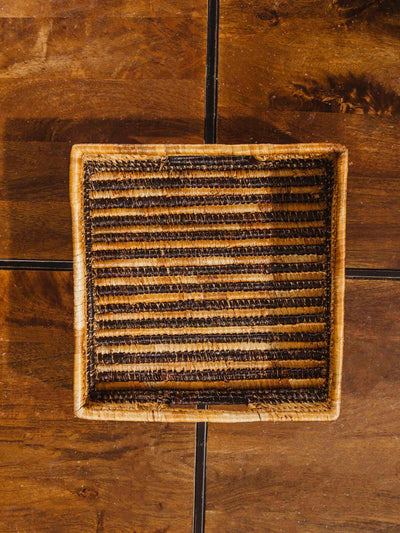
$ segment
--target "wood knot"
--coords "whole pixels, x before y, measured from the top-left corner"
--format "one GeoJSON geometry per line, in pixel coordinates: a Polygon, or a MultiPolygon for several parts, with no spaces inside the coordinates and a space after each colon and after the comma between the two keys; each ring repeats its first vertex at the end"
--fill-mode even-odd
{"type": "Polygon", "coordinates": [[[269,22],[270,26],[276,26],[279,24],[280,20],[279,16],[276,10],[274,9],[263,8],[263,9],[257,12],[256,15],[260,20],[267,21],[269,22]]]}
{"type": "Polygon", "coordinates": [[[81,488],[77,490],[77,495],[80,497],[91,499],[96,499],[98,496],[98,491],[89,487],[81,487],[81,488]]]}

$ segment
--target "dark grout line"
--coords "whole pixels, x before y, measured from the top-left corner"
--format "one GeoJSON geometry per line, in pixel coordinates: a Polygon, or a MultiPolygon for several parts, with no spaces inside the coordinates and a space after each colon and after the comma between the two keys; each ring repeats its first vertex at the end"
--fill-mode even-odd
{"type": "Polygon", "coordinates": [[[218,93],[218,47],[219,25],[219,0],[208,0],[207,36],[206,80],[205,105],[204,143],[215,144],[217,139],[217,115],[218,93]]]}
{"type": "MultiPolygon", "coordinates": [[[[55,271],[73,271],[73,262],[69,260],[17,259],[0,259],[0,270],[55,271]]],[[[357,268],[346,268],[346,279],[367,280],[400,280],[400,269],[357,268]]]]}
{"type": "MultiPolygon", "coordinates": [[[[205,527],[206,488],[206,472],[207,450],[207,443],[208,423],[196,423],[196,437],[195,460],[194,493],[193,518],[193,533],[204,533],[205,527]]],[[[207,409],[207,405],[199,405],[198,409],[207,409]]]]}
{"type": "MultiPolygon", "coordinates": [[[[206,81],[205,98],[204,142],[210,144],[215,144],[217,140],[218,85],[218,46],[219,24],[219,0],[208,0],[207,31],[206,81]]],[[[204,533],[205,529],[206,495],[206,475],[207,441],[208,426],[207,422],[201,422],[196,424],[195,474],[194,485],[193,524],[193,533],[204,533]]],[[[207,409],[207,405],[199,405],[198,409],[207,409]]]]}
{"type": "Polygon", "coordinates": [[[20,259],[0,259],[0,270],[20,270],[53,271],[73,271],[73,262],[65,260],[66,261],[56,260],[40,260],[32,259],[34,260],[20,259]]]}
{"type": "Polygon", "coordinates": [[[400,280],[400,269],[387,269],[353,268],[346,268],[346,279],[371,280],[400,280]]]}

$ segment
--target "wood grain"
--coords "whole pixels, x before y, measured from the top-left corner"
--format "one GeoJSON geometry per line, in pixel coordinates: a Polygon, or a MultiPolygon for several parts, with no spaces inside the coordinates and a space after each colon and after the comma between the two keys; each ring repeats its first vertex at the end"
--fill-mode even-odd
{"type": "Polygon", "coordinates": [[[89,3],[76,0],[72,2],[17,2],[0,8],[0,32],[3,38],[0,54],[0,204],[4,214],[1,230],[0,258],[72,259],[70,211],[67,192],[68,178],[68,155],[72,144],[82,142],[117,142],[121,143],[164,142],[202,142],[203,129],[206,32],[206,3],[195,5],[189,0],[176,7],[160,2],[151,7],[149,2],[110,2],[89,3]],[[43,238],[43,229],[47,229],[48,238],[43,238]]]}
{"type": "Polygon", "coordinates": [[[120,532],[189,531],[191,527],[193,475],[194,425],[179,425],[80,421],[73,416],[72,393],[73,359],[73,330],[72,273],[0,271],[0,320],[1,376],[0,429],[1,491],[0,530],[6,532],[87,532],[116,531],[120,532]]]}
{"type": "Polygon", "coordinates": [[[399,505],[400,501],[400,485],[398,451],[400,431],[398,387],[400,383],[400,373],[398,365],[400,335],[398,325],[400,317],[400,287],[398,283],[387,281],[353,281],[347,281],[345,344],[341,415],[337,422],[329,423],[210,425],[208,445],[208,483],[206,525],[208,532],[227,531],[243,532],[256,531],[280,532],[285,531],[316,533],[323,531],[354,533],[362,532],[398,531],[400,527],[399,505]]]}
{"type": "Polygon", "coordinates": [[[349,182],[347,267],[400,268],[400,227],[398,223],[400,188],[398,177],[398,158],[400,131],[400,73],[398,60],[400,45],[398,35],[400,12],[398,4],[390,1],[368,2],[361,0],[302,0],[298,2],[247,2],[240,0],[229,0],[221,5],[219,81],[219,142],[338,142],[348,147],[350,165],[349,182]]]}

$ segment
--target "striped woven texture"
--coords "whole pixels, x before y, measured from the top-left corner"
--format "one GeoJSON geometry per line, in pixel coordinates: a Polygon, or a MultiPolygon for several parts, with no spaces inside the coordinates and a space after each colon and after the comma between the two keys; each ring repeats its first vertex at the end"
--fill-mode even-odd
{"type": "Polygon", "coordinates": [[[325,402],[328,392],[331,294],[331,216],[334,187],[332,159],[326,158],[281,156],[259,160],[250,156],[173,156],[164,158],[135,159],[122,157],[85,161],[83,185],[87,284],[87,368],[90,399],[99,402],[161,402],[165,404],[205,403],[209,404],[307,402],[325,402]]]}

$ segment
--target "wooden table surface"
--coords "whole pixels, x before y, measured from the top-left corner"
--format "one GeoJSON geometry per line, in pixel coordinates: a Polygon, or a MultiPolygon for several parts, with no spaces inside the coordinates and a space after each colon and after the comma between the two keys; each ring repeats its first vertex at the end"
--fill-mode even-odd
{"type": "MultiPolygon", "coordinates": [[[[76,142],[162,143],[201,143],[204,139],[204,118],[212,124],[209,82],[206,96],[206,67],[212,72],[212,39],[216,0],[210,0],[209,17],[206,1],[127,0],[59,1],[17,0],[0,4],[0,153],[0,325],[1,372],[0,415],[0,532],[188,532],[193,524],[195,425],[97,422],[74,419],[72,409],[73,319],[71,224],[68,194],[69,149],[76,142]]],[[[273,142],[340,142],[348,147],[350,160],[348,205],[346,309],[342,412],[336,423],[294,423],[208,424],[205,532],[400,532],[400,180],[399,176],[400,110],[400,4],[394,0],[340,0],[220,0],[217,141],[222,143],[273,142]]]]}

